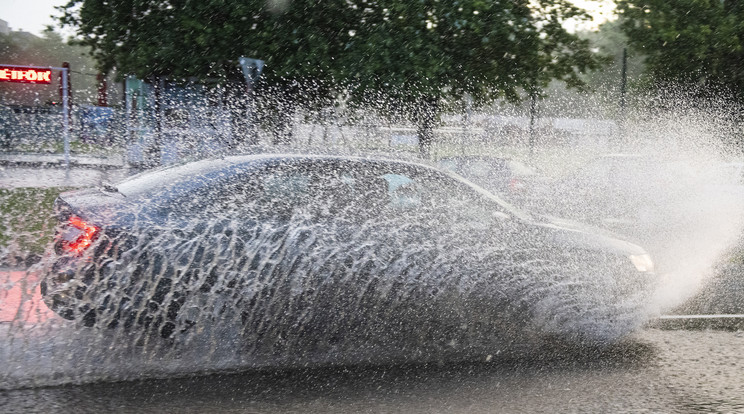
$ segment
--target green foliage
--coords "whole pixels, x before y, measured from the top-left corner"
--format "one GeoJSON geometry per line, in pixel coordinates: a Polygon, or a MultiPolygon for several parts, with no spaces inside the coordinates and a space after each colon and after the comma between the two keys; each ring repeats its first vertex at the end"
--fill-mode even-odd
{"type": "Polygon", "coordinates": [[[62,191],[70,190],[67,188],[28,188],[6,189],[0,188],[0,252],[4,252],[5,257],[0,256],[0,264],[5,265],[12,263],[19,258],[23,260],[30,255],[41,255],[48,243],[52,240],[55,221],[52,208],[53,202],[62,191]]]}
{"type": "Polygon", "coordinates": [[[567,18],[587,18],[586,14],[566,0],[514,1],[477,0],[461,1],[415,0],[406,1],[388,0],[239,0],[125,0],[113,2],[105,0],[72,0],[63,7],[62,23],[76,28],[82,44],[92,47],[102,70],[116,69],[145,79],[151,76],[168,76],[175,78],[225,76],[225,70],[242,55],[266,60],[265,81],[267,85],[293,85],[313,90],[320,96],[335,92],[333,86],[342,83],[358,96],[376,93],[412,101],[468,94],[481,102],[503,97],[517,101],[522,90],[545,87],[551,79],[561,79],[571,86],[582,86],[579,73],[599,67],[599,60],[590,51],[587,42],[566,31],[561,24],[567,18]]]}
{"type": "Polygon", "coordinates": [[[744,23],[744,4],[731,0],[618,0],[618,9],[624,21],[623,28],[629,39],[630,45],[647,56],[646,63],[651,76],[659,84],[671,83],[696,86],[717,87],[735,95],[741,101],[744,96],[744,23]]]}
{"type": "Polygon", "coordinates": [[[588,15],[568,0],[189,0],[71,0],[61,10],[61,23],[76,28],[80,44],[91,47],[101,69],[107,72],[115,67],[120,74],[133,74],[142,79],[216,78],[238,90],[237,59],[242,56],[262,59],[266,63],[259,87],[259,105],[280,143],[286,141],[288,115],[298,105],[324,107],[343,95],[349,104],[375,105],[384,112],[407,113],[418,125],[422,153],[428,153],[434,124],[445,99],[458,100],[466,96],[478,105],[502,98],[516,102],[528,94],[538,94],[555,78],[574,88],[584,86],[580,73],[599,68],[603,59],[591,52],[588,42],[565,30],[562,24],[567,19],[587,19],[588,15]]]}
{"type": "Polygon", "coordinates": [[[609,64],[601,69],[585,76],[586,83],[589,87],[598,92],[615,94],[619,92],[622,74],[623,49],[627,50],[627,76],[629,88],[637,87],[642,81],[645,65],[645,57],[641,54],[628,49],[628,38],[622,28],[622,20],[617,19],[601,24],[598,31],[590,31],[579,33],[581,37],[588,40],[597,50],[600,54],[606,56],[609,64]]]}

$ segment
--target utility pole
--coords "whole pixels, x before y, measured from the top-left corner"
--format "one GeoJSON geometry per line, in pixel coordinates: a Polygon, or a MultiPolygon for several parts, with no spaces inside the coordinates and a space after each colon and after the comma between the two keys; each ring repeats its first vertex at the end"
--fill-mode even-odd
{"type": "MultiPolygon", "coordinates": [[[[244,57],[239,57],[239,63],[245,79],[245,95],[242,99],[245,105],[245,115],[247,122],[245,122],[247,130],[242,133],[243,138],[247,138],[247,145],[258,145],[258,127],[256,119],[256,101],[255,85],[258,81],[262,73],[265,63],[263,60],[244,57]]],[[[233,142],[236,136],[236,131],[232,130],[233,142]]],[[[236,114],[231,114],[232,120],[236,114]]]]}
{"type": "Polygon", "coordinates": [[[70,79],[70,64],[64,61],[60,70],[60,92],[62,104],[63,128],[64,150],[64,156],[65,168],[69,173],[70,159],[70,133],[71,103],[72,97],[70,79]]]}
{"type": "Polygon", "coordinates": [[[619,131],[619,143],[615,143],[618,147],[626,143],[626,99],[627,77],[627,48],[623,48],[621,75],[620,96],[620,100],[619,104],[620,108],[619,131]]]}
{"type": "Polygon", "coordinates": [[[535,123],[537,111],[537,92],[536,87],[533,87],[530,93],[530,113],[529,136],[529,154],[531,159],[534,155],[534,149],[536,142],[536,136],[535,123]]]}
{"type": "Polygon", "coordinates": [[[97,106],[102,107],[108,107],[107,100],[107,83],[106,78],[104,74],[99,72],[96,77],[98,89],[97,106]]]}
{"type": "Polygon", "coordinates": [[[163,121],[162,104],[164,83],[164,77],[157,75],[152,78],[154,103],[153,101],[154,123],[154,128],[153,141],[144,155],[147,168],[151,168],[161,164],[162,150],[162,125],[163,121]]]}

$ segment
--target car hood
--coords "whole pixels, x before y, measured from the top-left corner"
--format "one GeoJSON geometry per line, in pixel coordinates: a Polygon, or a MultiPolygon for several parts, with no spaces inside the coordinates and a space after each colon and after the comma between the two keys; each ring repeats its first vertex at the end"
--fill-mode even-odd
{"type": "Polygon", "coordinates": [[[538,216],[535,225],[547,230],[554,242],[562,246],[591,250],[612,251],[618,254],[625,255],[636,255],[645,254],[646,252],[642,247],[630,242],[621,239],[621,236],[600,228],[574,221],[550,216],[538,216]]]}

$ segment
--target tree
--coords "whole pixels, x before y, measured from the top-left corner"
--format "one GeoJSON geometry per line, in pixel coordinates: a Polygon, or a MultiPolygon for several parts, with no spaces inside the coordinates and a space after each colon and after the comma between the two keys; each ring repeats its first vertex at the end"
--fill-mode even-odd
{"type": "Polygon", "coordinates": [[[618,8],[623,20],[623,29],[628,36],[630,45],[636,50],[645,55],[648,72],[657,87],[663,87],[671,84],[692,87],[704,94],[713,91],[728,93],[741,103],[744,98],[744,27],[741,23],[744,19],[744,4],[730,0],[680,0],[671,2],[666,0],[618,0],[618,8]]]}
{"type": "Polygon", "coordinates": [[[185,77],[221,77],[226,79],[239,56],[257,57],[266,61],[261,89],[273,91],[283,98],[273,100],[283,111],[292,111],[296,105],[325,105],[343,91],[355,102],[385,102],[385,108],[412,108],[411,115],[418,125],[422,152],[427,153],[431,144],[433,126],[445,98],[456,99],[468,95],[477,103],[502,98],[517,101],[544,88],[551,79],[561,79],[574,88],[583,85],[579,73],[599,67],[600,59],[590,51],[588,42],[565,30],[561,24],[568,18],[589,18],[586,14],[567,0],[511,1],[483,0],[442,1],[432,0],[272,0],[126,0],[114,2],[103,0],[71,0],[62,10],[61,23],[76,27],[81,43],[91,47],[102,69],[134,74],[144,79],[154,76],[185,77]]]}
{"type": "Polygon", "coordinates": [[[431,129],[440,106],[445,98],[457,100],[467,96],[477,105],[501,98],[514,101],[540,93],[552,79],[560,79],[572,88],[584,85],[578,74],[600,67],[601,59],[590,51],[588,42],[566,31],[561,24],[568,18],[587,18],[583,11],[564,1],[515,2],[480,1],[441,2],[436,0],[401,2],[389,0],[376,2],[365,8],[364,24],[353,28],[354,37],[349,41],[355,53],[347,55],[355,61],[347,63],[343,77],[354,81],[353,95],[364,97],[373,93],[413,107],[413,116],[417,121],[422,152],[427,154],[432,138],[431,129]]]}
{"type": "MultiPolygon", "coordinates": [[[[597,31],[587,31],[578,34],[586,39],[597,49],[599,53],[607,56],[609,61],[607,66],[586,76],[585,79],[588,86],[594,90],[609,94],[617,95],[619,92],[623,61],[623,54],[628,46],[628,38],[622,28],[622,19],[615,19],[601,24],[597,31]]],[[[639,53],[627,53],[627,75],[629,80],[634,80],[634,85],[641,80],[645,67],[645,57],[639,53]]]]}
{"type": "MultiPolygon", "coordinates": [[[[589,30],[578,32],[579,37],[588,40],[598,55],[606,58],[606,63],[601,69],[584,74],[580,77],[586,84],[584,88],[569,90],[563,82],[553,81],[544,92],[544,97],[540,115],[550,117],[607,118],[621,119],[623,115],[621,111],[623,52],[628,48],[628,38],[622,30],[620,20],[616,19],[601,24],[597,30],[589,30]]],[[[643,90],[647,83],[644,73],[644,58],[640,53],[629,52],[627,56],[627,97],[636,97],[638,91],[643,90]]]]}

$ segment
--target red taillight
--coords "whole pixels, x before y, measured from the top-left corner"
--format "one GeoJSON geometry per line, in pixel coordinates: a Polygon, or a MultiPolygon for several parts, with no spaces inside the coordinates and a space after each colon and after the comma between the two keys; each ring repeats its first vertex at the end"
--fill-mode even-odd
{"type": "Polygon", "coordinates": [[[66,228],[61,235],[61,243],[64,251],[76,254],[80,254],[92,244],[99,231],[97,227],[86,222],[79,217],[75,216],[71,216],[68,221],[66,228]]]}
{"type": "Polygon", "coordinates": [[[509,186],[510,190],[515,191],[521,191],[525,189],[525,183],[522,181],[516,178],[512,178],[509,183],[509,186]]]}

